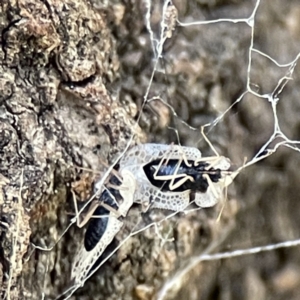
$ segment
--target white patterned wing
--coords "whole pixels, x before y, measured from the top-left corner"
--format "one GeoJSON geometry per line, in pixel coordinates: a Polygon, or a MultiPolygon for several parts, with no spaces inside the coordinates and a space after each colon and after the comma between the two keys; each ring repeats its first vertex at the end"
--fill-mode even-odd
{"type": "Polygon", "coordinates": [[[197,148],[189,147],[185,147],[178,145],[167,145],[151,143],[146,144],[142,144],[135,146],[125,153],[125,154],[120,161],[120,169],[130,166],[143,165],[148,163],[154,160],[163,158],[164,157],[167,159],[181,159],[185,155],[186,158],[193,161],[201,158],[201,152],[197,148]]]}
{"type": "MultiPolygon", "coordinates": [[[[137,199],[148,199],[148,206],[145,210],[150,207],[153,208],[163,209],[175,211],[182,211],[189,205],[190,201],[190,191],[176,192],[163,192],[158,188],[151,185],[145,184],[139,184],[139,188],[136,192],[135,197],[137,199]]],[[[145,201],[141,200],[142,204],[145,201]]]]}
{"type": "MultiPolygon", "coordinates": [[[[123,226],[123,222],[119,220],[111,212],[108,217],[108,221],[106,229],[104,233],[96,245],[92,250],[88,251],[85,248],[82,244],[80,251],[76,256],[75,261],[71,273],[71,277],[76,285],[83,285],[91,269],[98,259],[120,230],[123,226]]],[[[134,195],[136,188],[136,182],[135,178],[131,172],[125,170],[121,173],[123,180],[119,191],[124,201],[118,206],[118,212],[124,217],[126,216],[133,203],[134,199],[134,195]]]]}
{"type": "Polygon", "coordinates": [[[70,278],[74,280],[74,284],[82,286],[87,278],[89,272],[98,259],[102,254],[106,248],[112,241],[113,239],[123,226],[123,222],[119,221],[115,216],[109,216],[107,228],[103,235],[95,247],[91,251],[87,251],[83,245],[82,246],[79,252],[76,256],[72,269],[70,278]]]}
{"type": "Polygon", "coordinates": [[[152,207],[154,208],[165,209],[178,212],[184,211],[187,206],[189,205],[190,201],[190,191],[184,191],[182,192],[166,192],[162,193],[162,192],[153,195],[154,201],[152,207]]]}

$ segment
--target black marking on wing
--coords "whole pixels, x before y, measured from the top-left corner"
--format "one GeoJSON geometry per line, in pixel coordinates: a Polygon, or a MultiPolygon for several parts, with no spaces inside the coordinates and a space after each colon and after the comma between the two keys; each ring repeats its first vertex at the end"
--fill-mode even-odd
{"type": "MultiPolygon", "coordinates": [[[[107,227],[108,219],[108,217],[104,217],[100,218],[92,218],[90,221],[85,234],[84,242],[84,246],[86,250],[87,251],[91,251],[97,244],[103,235],[107,227]]],[[[94,216],[103,216],[109,214],[109,212],[104,208],[100,206],[96,210],[94,214],[94,216]]]]}
{"type": "MultiPolygon", "coordinates": [[[[196,166],[193,165],[193,161],[187,161],[193,166],[189,167],[182,161],[176,173],[176,170],[178,166],[179,161],[176,159],[170,159],[167,164],[162,165],[157,172],[157,176],[162,176],[178,174],[185,174],[193,177],[194,181],[188,180],[186,181],[176,189],[171,190],[170,187],[171,180],[160,180],[154,179],[154,175],[159,164],[161,160],[155,160],[151,162],[144,166],[144,171],[151,184],[159,188],[163,191],[167,191],[180,192],[190,190],[203,193],[207,191],[208,185],[207,178],[206,180],[202,175],[207,174],[212,182],[218,182],[221,177],[221,170],[217,169],[211,168],[207,170],[208,165],[210,164],[203,162],[200,163],[196,166]]],[[[181,178],[173,180],[176,184],[181,178]]]]}
{"type": "MultiPolygon", "coordinates": [[[[89,222],[85,235],[84,240],[84,246],[87,251],[91,251],[97,244],[103,235],[107,227],[110,212],[105,208],[99,205],[95,211],[92,218],[89,222]],[[101,218],[97,217],[98,216],[102,216],[101,218]]],[[[115,200],[119,203],[119,201],[123,201],[123,200],[118,190],[112,189],[108,190],[104,190],[99,198],[99,201],[108,205],[117,211],[118,206],[115,200]]],[[[115,185],[120,185],[121,183],[117,178],[113,176],[109,182],[115,185]]]]}

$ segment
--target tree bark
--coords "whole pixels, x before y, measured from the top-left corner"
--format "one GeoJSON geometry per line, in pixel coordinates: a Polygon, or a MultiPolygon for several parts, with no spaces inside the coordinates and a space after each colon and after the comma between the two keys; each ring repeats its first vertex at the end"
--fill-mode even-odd
{"type": "MultiPolygon", "coordinates": [[[[51,272],[57,276],[62,276],[55,263],[56,257],[63,250],[59,248],[49,253],[37,250],[25,260],[24,255],[29,249],[29,240],[43,247],[51,247],[68,221],[66,206],[71,182],[88,177],[75,167],[88,167],[95,170],[100,170],[100,159],[114,154],[124,147],[131,134],[140,134],[134,127],[132,118],[116,99],[112,98],[106,87],[116,79],[119,65],[115,42],[108,27],[104,12],[96,9],[87,1],[2,1],[0,8],[2,37],[0,81],[1,113],[0,129],[1,139],[1,225],[2,297],[13,299],[40,299],[41,295],[54,295],[58,292],[56,287],[58,278],[51,283],[51,272]]],[[[139,135],[134,140],[139,141],[139,135]]]]}
{"type": "MultiPolygon", "coordinates": [[[[70,275],[74,256],[82,243],[84,231],[73,225],[66,232],[74,213],[72,189],[79,200],[87,200],[91,194],[93,183],[100,178],[104,170],[103,161],[111,164],[129,143],[134,144],[147,141],[169,143],[180,141],[183,145],[199,147],[200,130],[192,130],[185,122],[198,129],[204,124],[213,121],[235,101],[246,88],[251,29],[245,24],[177,27],[165,44],[163,54],[164,62],[158,65],[147,99],[156,98],[143,107],[144,98],[152,75],[154,56],[146,21],[147,1],[128,1],[108,3],[99,1],[71,0],[58,1],[54,0],[3,0],[0,4],[1,47],[0,52],[0,218],[0,299],[54,299],[70,287],[70,275]],[[157,99],[162,98],[174,111],[157,99]],[[168,130],[168,126],[174,127],[177,131],[168,130]],[[36,247],[49,248],[47,252],[36,247]]],[[[192,265],[192,259],[204,253],[259,245],[261,240],[268,243],[299,237],[298,199],[297,194],[299,187],[298,156],[281,150],[278,155],[237,179],[228,194],[228,201],[219,221],[215,222],[222,208],[222,203],[213,208],[174,216],[159,223],[168,216],[168,212],[155,210],[141,217],[141,208],[137,205],[130,210],[125,227],[115,239],[120,243],[138,221],[141,228],[154,220],[159,224],[135,235],[73,295],[71,299],[157,299],[165,287],[167,292],[163,299],[263,299],[267,294],[273,299],[298,299],[300,271],[297,267],[299,253],[273,252],[263,255],[194,265],[184,277],[177,273],[192,265]],[[295,283],[284,284],[291,272],[295,283]],[[174,281],[167,290],[169,280],[174,281]]],[[[234,164],[242,165],[245,157],[252,157],[269,136],[274,124],[273,116],[267,103],[249,95],[222,120],[209,137],[223,155],[230,157],[234,164]]],[[[273,51],[286,61],[291,61],[299,50],[296,4],[285,5],[272,1],[265,1],[255,22],[257,47],[269,54],[273,51]],[[282,29],[269,38],[276,25],[282,29]]],[[[174,1],[180,20],[218,19],[228,15],[236,17],[250,15],[256,2],[230,1],[174,1]]],[[[295,84],[292,89],[286,88],[284,98],[290,100],[280,102],[281,122],[292,137],[298,135],[299,77],[295,71],[295,84]]],[[[261,58],[252,66],[251,81],[270,91],[284,74],[283,69],[270,67],[268,62],[261,58]]],[[[150,22],[155,33],[160,29],[162,3],[152,0],[150,22]]],[[[207,145],[202,141],[200,145],[202,150],[209,152],[207,145]]]]}

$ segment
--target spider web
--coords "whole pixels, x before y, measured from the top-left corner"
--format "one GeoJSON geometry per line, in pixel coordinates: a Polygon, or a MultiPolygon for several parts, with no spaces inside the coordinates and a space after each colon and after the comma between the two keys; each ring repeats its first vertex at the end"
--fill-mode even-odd
{"type": "MultiPolygon", "coordinates": [[[[228,18],[226,14],[221,13],[222,17],[202,21],[190,16],[178,20],[178,26],[191,31],[191,35],[197,36],[196,32],[205,35],[210,35],[209,27],[218,26],[221,32],[225,31],[224,38],[219,40],[197,37],[193,49],[196,53],[198,44],[211,42],[229,51],[222,58],[225,62],[223,67],[235,60],[239,63],[239,57],[230,57],[236,52],[234,48],[242,44],[243,40],[237,31],[240,30],[242,35],[246,32],[248,41],[247,56],[239,72],[239,76],[244,73],[245,81],[242,88],[237,94],[236,98],[232,97],[232,103],[226,107],[226,96],[219,90],[223,87],[216,87],[208,97],[210,108],[215,105],[216,118],[206,123],[201,121],[201,125],[207,128],[209,133],[218,126],[230,126],[230,121],[225,121],[234,114],[241,114],[246,115],[247,122],[255,122],[257,126],[251,125],[248,132],[254,130],[258,136],[257,140],[250,138],[249,142],[243,139],[244,149],[234,139],[229,145],[228,155],[233,155],[232,159],[236,161],[239,152],[240,161],[250,153],[249,165],[257,163],[266,153],[273,154],[282,146],[292,149],[297,153],[293,154],[288,151],[279,151],[284,157],[291,156],[298,160],[299,141],[293,139],[299,132],[290,129],[297,127],[297,115],[291,114],[290,107],[298,108],[297,102],[290,95],[289,87],[296,88],[291,81],[299,77],[294,73],[299,59],[299,44],[295,44],[292,39],[296,25],[293,20],[292,6],[286,9],[287,16],[284,20],[284,28],[272,27],[262,28],[261,21],[265,18],[272,19],[272,9],[278,9],[278,3],[273,6],[267,1],[253,1],[246,11],[239,11],[247,17],[228,18]],[[282,39],[285,35],[286,42],[295,45],[288,49],[282,46],[282,39]],[[236,45],[227,38],[232,34],[237,36],[236,45]]],[[[281,203],[285,201],[293,202],[295,195],[290,192],[296,186],[289,185],[277,193],[282,194],[286,193],[290,200],[282,197],[275,202],[285,209],[283,214],[277,209],[274,217],[267,210],[265,215],[255,215],[255,209],[249,209],[254,213],[246,220],[250,228],[260,218],[261,225],[270,222],[269,230],[258,230],[261,234],[253,234],[253,230],[235,231],[236,240],[243,240],[243,235],[250,235],[250,239],[244,238],[244,243],[250,247],[221,253],[211,254],[221,244],[222,236],[199,255],[191,258],[189,262],[180,268],[172,277],[168,279],[157,295],[157,299],[173,299],[170,295],[171,289],[179,290],[178,286],[184,285],[184,281],[193,268],[197,268],[202,261],[230,258],[288,247],[299,246],[299,239],[285,241],[287,237],[294,238],[299,237],[299,233],[293,228],[298,223],[290,221],[289,209],[291,204],[281,203]],[[272,242],[261,245],[261,242],[267,240],[263,235],[268,235],[271,230],[272,242]],[[273,243],[277,240],[283,242],[273,243]],[[258,246],[250,248],[253,244],[258,246]]],[[[272,278],[272,283],[278,295],[283,291],[288,292],[292,288],[284,286],[284,279],[295,272],[294,268],[284,265],[272,278]]],[[[163,56],[171,57],[173,55],[163,54],[161,44],[165,42],[164,38],[155,39],[155,35],[151,30],[149,12],[146,16],[147,26],[154,46],[155,60],[153,73],[159,72],[157,66],[159,59],[163,56]]],[[[258,177],[271,177],[274,185],[280,186],[282,180],[289,180],[284,173],[294,176],[294,170],[287,171],[284,166],[277,170],[275,176],[272,172],[257,170],[258,177]]],[[[149,98],[151,81],[144,99],[144,103],[159,100],[171,109],[174,116],[178,118],[177,109],[159,95],[155,95],[149,98]]],[[[179,136],[183,132],[182,128],[185,124],[190,130],[198,130],[193,126],[189,125],[179,117],[181,124],[175,129],[179,136]]],[[[193,67],[192,63],[184,56],[185,64],[180,70],[184,72],[184,67],[188,69],[193,67]]],[[[251,187],[266,194],[263,184],[258,184],[259,189],[252,182],[251,187]]],[[[262,281],[257,270],[250,280],[262,281]]],[[[167,12],[168,6],[165,1],[163,7],[162,20],[167,12]]],[[[227,12],[239,15],[238,11],[223,10],[227,12]]],[[[239,246],[240,242],[229,246],[234,249],[239,246]]],[[[226,80],[235,81],[229,71],[229,76],[226,80]]],[[[147,2],[148,13],[153,3],[147,2]]],[[[238,132],[232,128],[234,134],[241,138],[238,132]]],[[[269,201],[267,196],[260,201],[269,201]]],[[[161,28],[167,27],[162,21],[161,28]]],[[[269,211],[274,211],[274,207],[269,207],[269,211]]],[[[275,258],[272,263],[280,263],[275,258]]],[[[266,292],[262,287],[260,292],[266,292]]],[[[261,198],[258,194],[253,197],[261,198]]],[[[200,71],[202,66],[198,64],[200,71]]],[[[254,200],[257,204],[260,200],[254,200]]]]}
{"type": "MultiPolygon", "coordinates": [[[[224,218],[226,226],[215,231],[217,237],[204,249],[193,255],[168,278],[157,293],[157,299],[176,299],[171,292],[178,291],[187,277],[191,279],[193,271],[204,261],[218,261],[225,258],[229,260],[236,257],[300,245],[297,214],[289,211],[294,206],[297,212],[297,163],[299,152],[297,136],[298,132],[297,113],[297,65],[300,54],[296,36],[300,29],[296,22],[300,12],[293,10],[293,2],[282,11],[279,3],[271,5],[271,1],[245,1],[245,3],[224,5],[223,9],[210,12],[209,6],[200,16],[196,3],[190,4],[189,14],[183,12],[180,4],[176,2],[173,8],[171,1],[144,1],[144,19],[152,53],[152,70],[145,86],[140,86],[144,92],[136,124],[145,127],[147,122],[154,125],[149,134],[149,141],[167,143],[176,142],[186,146],[198,147],[207,151],[209,156],[209,148],[201,135],[201,127],[204,127],[209,139],[222,155],[227,155],[242,171],[228,196],[230,200],[225,206],[224,218]],[[243,220],[230,221],[235,205],[242,215],[243,220]],[[277,17],[284,24],[272,26],[270,22],[277,17]],[[262,157],[269,156],[266,160],[257,164],[262,157]],[[255,206],[262,205],[260,214],[255,206]],[[265,19],[269,20],[269,26],[264,26],[265,19]],[[178,15],[174,15],[175,10],[169,8],[177,9],[178,15]],[[247,164],[242,165],[246,156],[247,164]]],[[[163,248],[174,239],[169,234],[175,226],[180,226],[182,219],[199,215],[199,220],[207,221],[204,210],[190,209],[180,216],[176,212],[166,215],[160,212],[153,216],[154,221],[142,226],[135,226],[99,267],[132,238],[142,231],[145,236],[150,228],[163,248]],[[167,233],[160,228],[173,220],[167,233]]],[[[273,287],[278,293],[289,291],[296,286],[282,287],[285,276],[291,273],[299,280],[300,273],[289,266],[294,262],[286,251],[285,264],[274,272],[270,280],[273,287]]],[[[262,282],[259,271],[254,271],[244,279],[262,282]]],[[[218,227],[215,214],[209,220],[214,220],[213,226],[218,227]]],[[[243,260],[227,268],[242,266],[243,260]]],[[[273,255],[269,264],[277,262],[277,257],[273,255]]],[[[218,276],[225,275],[226,264],[218,276]]],[[[258,262],[254,258],[249,270],[258,262]]],[[[125,154],[132,140],[119,157],[125,154]]],[[[99,184],[103,184],[109,171],[99,184]]],[[[72,293],[76,290],[71,286],[72,293]]]]}
{"type": "MultiPolygon", "coordinates": [[[[207,47],[210,51],[221,52],[218,48],[223,47],[225,53],[220,56],[225,62],[221,69],[228,77],[227,81],[235,81],[234,72],[226,74],[226,63],[230,69],[230,63],[238,67],[239,77],[243,77],[239,90],[235,91],[235,95],[223,95],[220,86],[216,86],[207,97],[210,103],[201,103],[213,111],[214,116],[209,118],[209,123],[202,120],[197,124],[205,127],[209,132],[216,132],[217,142],[220,135],[237,137],[225,142],[221,137],[222,148],[236,148],[227,152],[232,160],[242,162],[245,157],[249,157],[246,167],[256,163],[262,158],[280,151],[281,160],[298,159],[299,143],[296,139],[298,132],[291,129],[297,127],[297,115],[291,113],[291,107],[298,108],[296,98],[291,94],[291,90],[296,88],[294,80],[298,79],[296,69],[299,57],[299,45],[293,42],[297,28],[295,18],[297,14],[292,7],[284,7],[288,18],[284,18],[284,29],[277,25],[264,28],[261,20],[265,18],[271,20],[276,16],[281,15],[280,11],[272,11],[269,1],[253,1],[241,10],[226,10],[216,13],[223,16],[209,20],[202,16],[180,18],[180,11],[176,28],[171,37],[173,24],[170,20],[171,1],[166,1],[160,6],[161,14],[160,31],[155,31],[152,23],[153,15],[159,5],[153,1],[144,1],[147,10],[145,20],[151,41],[152,50],[154,55],[153,70],[144,98],[139,117],[141,118],[145,107],[155,102],[151,108],[157,112],[161,107],[161,103],[169,109],[174,120],[173,130],[176,134],[177,142],[196,147],[195,139],[185,138],[186,132],[195,137],[199,132],[199,126],[190,125],[194,120],[174,101],[170,101],[176,93],[164,97],[163,92],[157,93],[157,86],[154,79],[156,74],[163,73],[172,81],[172,75],[180,73],[194,73],[214,76],[202,69],[206,67],[216,68],[211,73],[218,71],[218,68],[208,61],[214,54],[207,58],[189,61],[190,57],[184,53],[187,47],[192,46],[196,56],[207,55],[207,50],[199,45],[211,42],[217,49],[207,47]],[[236,118],[235,114],[240,114],[241,121],[249,122],[247,133],[254,132],[254,138],[244,139],[239,129],[236,134],[233,126],[237,124],[231,119],[236,118]],[[175,36],[178,29],[187,33],[196,38],[191,41],[178,41],[175,36]],[[167,36],[182,44],[168,51],[164,51],[164,44],[168,43],[167,36]],[[210,35],[210,29],[217,25],[221,32],[225,33],[223,37],[204,38],[210,35]],[[232,57],[237,53],[244,57],[244,65],[239,65],[241,57],[232,57]],[[295,154],[279,148],[286,147],[294,150],[295,154]],[[232,127],[232,133],[218,127],[232,127]],[[288,50],[284,50],[284,45],[294,44],[288,50]],[[246,32],[247,47],[242,36],[246,32]],[[166,65],[160,64],[162,60],[167,61],[166,65]],[[232,45],[236,35],[236,45],[232,45]],[[242,46],[241,53],[236,52],[242,46]],[[223,100],[227,96],[230,101],[223,100]],[[236,17],[239,13],[242,17],[236,17]]],[[[203,261],[223,259],[296,246],[300,245],[299,231],[295,230],[298,218],[288,213],[288,209],[296,199],[294,194],[289,191],[296,187],[282,185],[282,180],[289,180],[285,173],[295,174],[289,164],[281,166],[274,172],[257,168],[258,177],[263,180],[267,188],[258,180],[248,179],[254,189],[268,195],[268,176],[273,183],[278,182],[283,186],[277,197],[278,207],[276,213],[272,207],[266,208],[265,215],[255,215],[255,211],[247,220],[247,227],[252,227],[260,217],[260,224],[271,223],[266,230],[260,230],[254,226],[262,234],[253,234],[254,230],[245,230],[243,235],[251,235],[248,239],[239,236],[244,232],[234,233],[231,249],[239,249],[211,255],[229,233],[227,227],[217,241],[208,246],[200,255],[195,256],[172,277],[168,279],[157,295],[157,299],[174,299],[169,295],[172,289],[177,290],[176,285],[182,286],[182,281],[189,272],[203,261]],[[243,244],[250,246],[243,249],[236,248],[243,244]],[[265,237],[271,232],[271,242],[265,237]],[[286,200],[283,194],[291,199],[286,200]],[[296,238],[293,240],[285,240],[288,238],[296,238]],[[288,203],[282,203],[284,198],[288,203]]],[[[285,287],[281,281],[291,273],[298,279],[300,274],[288,265],[283,267],[270,279],[278,294],[289,291],[292,287],[285,287]]],[[[268,197],[262,197],[258,194],[250,196],[257,199],[248,205],[258,204],[262,201],[268,202],[268,197]]],[[[189,85],[189,79],[195,83],[197,75],[189,74],[184,84],[189,85]]],[[[186,102],[190,96],[195,102],[198,95],[194,96],[193,91],[183,97],[186,102]]],[[[254,280],[262,281],[258,272],[254,272],[254,280]]],[[[269,168],[271,163],[266,162],[264,165],[269,168]]],[[[279,9],[276,3],[272,10],[279,9]]],[[[157,117],[163,119],[164,115],[157,117]]],[[[218,61],[213,62],[218,65],[218,61]]]]}

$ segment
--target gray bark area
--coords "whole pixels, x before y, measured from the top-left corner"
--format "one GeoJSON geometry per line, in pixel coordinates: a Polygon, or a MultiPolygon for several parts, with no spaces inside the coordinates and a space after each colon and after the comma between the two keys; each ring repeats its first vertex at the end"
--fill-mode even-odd
{"type": "MultiPolygon", "coordinates": [[[[138,127],[134,123],[140,112],[153,67],[153,54],[144,18],[146,11],[143,1],[114,1],[104,4],[97,1],[71,0],[58,1],[2,0],[0,6],[1,47],[0,52],[0,299],[54,299],[69,287],[72,261],[82,241],[84,230],[73,226],[57,241],[68,225],[74,211],[71,188],[75,191],[78,200],[86,200],[90,196],[92,183],[103,174],[104,167],[101,161],[112,163],[117,155],[123,151],[133,134],[132,144],[148,141],[168,143],[177,142],[177,136],[167,125],[176,128],[183,145],[199,147],[203,153],[212,153],[201,137],[200,130],[194,130],[183,124],[181,120],[199,129],[201,125],[212,121],[245,91],[251,28],[245,24],[221,23],[203,26],[177,27],[164,46],[164,60],[154,78],[148,98],[159,95],[172,106],[180,118],[159,101],[154,101],[145,106],[138,127]],[[36,250],[31,243],[43,247],[56,246],[50,251],[36,250]]],[[[229,189],[226,204],[220,220],[216,221],[222,207],[221,203],[215,207],[186,214],[181,213],[162,223],[157,230],[152,227],[131,238],[71,299],[155,299],[164,284],[204,251],[215,252],[241,249],[299,238],[299,154],[289,149],[280,149],[275,155],[243,172],[229,189]]],[[[178,276],[164,299],[299,299],[300,291],[299,247],[198,264],[182,277],[178,276]]],[[[238,166],[242,165],[245,157],[251,158],[272,133],[274,120],[270,106],[266,101],[248,95],[207,135],[220,153],[228,157],[238,166]]],[[[292,61],[299,51],[300,13],[298,1],[289,2],[266,0],[261,3],[255,21],[255,47],[284,63],[292,61]]],[[[194,20],[215,19],[223,17],[242,18],[251,15],[255,1],[174,1],[180,20],[194,20]]],[[[282,129],[289,137],[298,138],[300,125],[299,110],[299,68],[296,67],[293,79],[284,90],[278,105],[278,111],[282,129]]],[[[256,84],[260,93],[270,93],[274,88],[278,80],[286,74],[287,69],[277,67],[267,59],[252,53],[251,83],[256,84]]],[[[139,206],[134,206],[128,216],[126,225],[116,238],[121,241],[138,220],[162,220],[168,213],[164,211],[152,211],[142,219],[139,206]]],[[[158,1],[152,1],[152,23],[154,31],[158,32],[162,8],[158,1]]]]}

